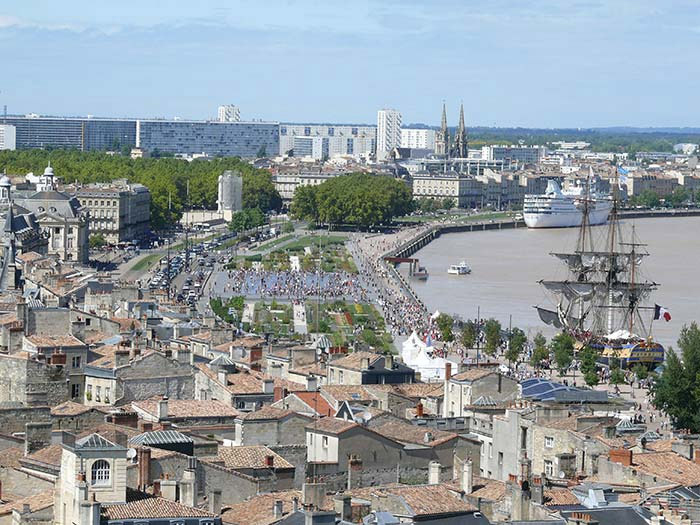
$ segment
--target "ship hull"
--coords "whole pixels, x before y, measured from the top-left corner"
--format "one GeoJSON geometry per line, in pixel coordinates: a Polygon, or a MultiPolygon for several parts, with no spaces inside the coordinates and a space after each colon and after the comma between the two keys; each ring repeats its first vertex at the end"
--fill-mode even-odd
{"type": "Polygon", "coordinates": [[[610,365],[614,359],[618,359],[622,369],[631,369],[637,364],[641,364],[649,368],[653,368],[663,363],[665,356],[665,349],[661,344],[654,342],[640,341],[632,342],[617,344],[598,344],[592,343],[590,346],[600,352],[599,362],[610,365]]]}
{"type": "MultiPolygon", "coordinates": [[[[572,205],[570,209],[565,209],[530,212],[524,212],[523,217],[524,221],[528,228],[554,228],[577,227],[581,225],[583,214],[579,209],[572,205]]],[[[603,201],[596,204],[595,208],[589,212],[589,223],[592,225],[604,224],[607,220],[613,205],[609,202],[603,201]]]]}

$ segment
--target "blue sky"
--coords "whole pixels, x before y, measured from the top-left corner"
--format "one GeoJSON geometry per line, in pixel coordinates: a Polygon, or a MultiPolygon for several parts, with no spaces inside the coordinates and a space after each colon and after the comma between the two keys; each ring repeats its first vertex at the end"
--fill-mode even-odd
{"type": "Polygon", "coordinates": [[[405,0],[374,0],[142,1],[0,0],[0,105],[7,104],[10,113],[201,118],[213,117],[218,103],[238,103],[244,119],[323,122],[375,122],[377,108],[394,107],[402,111],[404,122],[439,123],[442,100],[447,102],[451,124],[455,124],[459,102],[464,100],[467,125],[548,127],[633,126],[700,126],[700,68],[697,57],[700,46],[700,5],[699,1],[596,0],[405,0]]]}

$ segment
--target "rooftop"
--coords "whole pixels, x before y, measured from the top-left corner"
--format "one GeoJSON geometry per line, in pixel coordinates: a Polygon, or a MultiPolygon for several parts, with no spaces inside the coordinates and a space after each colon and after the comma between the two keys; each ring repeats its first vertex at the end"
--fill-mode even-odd
{"type": "Polygon", "coordinates": [[[273,468],[294,468],[294,466],[282,457],[267,447],[262,445],[254,446],[241,446],[219,447],[218,451],[218,455],[214,460],[223,462],[225,467],[237,469],[243,468],[256,469],[270,468],[267,464],[267,457],[273,457],[273,468]]]}

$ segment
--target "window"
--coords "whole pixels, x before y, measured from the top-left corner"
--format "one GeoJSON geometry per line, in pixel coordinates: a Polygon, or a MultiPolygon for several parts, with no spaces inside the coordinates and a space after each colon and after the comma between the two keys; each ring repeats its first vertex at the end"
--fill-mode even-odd
{"type": "Polygon", "coordinates": [[[96,396],[95,400],[98,402],[102,401],[101,400],[101,386],[97,386],[96,389],[96,396]]]}
{"type": "Polygon", "coordinates": [[[550,436],[545,436],[544,440],[544,444],[546,448],[553,448],[554,446],[554,437],[550,436]]]}
{"type": "Polygon", "coordinates": [[[504,456],[503,452],[499,452],[498,455],[498,465],[503,465],[503,462],[504,456]]]}
{"type": "Polygon", "coordinates": [[[73,356],[72,359],[72,368],[80,368],[81,364],[81,356],[73,356]]]}
{"type": "Polygon", "coordinates": [[[325,448],[329,447],[328,446],[328,436],[323,436],[322,439],[322,446],[325,448]]]}
{"type": "Polygon", "coordinates": [[[74,398],[78,398],[80,395],[80,385],[78,384],[72,384],[71,387],[71,397],[74,398]]]}
{"type": "Polygon", "coordinates": [[[110,467],[109,463],[105,460],[99,460],[92,464],[91,474],[91,484],[99,486],[100,485],[110,485],[110,467]]]}
{"type": "Polygon", "coordinates": [[[545,460],[544,463],[545,476],[551,477],[553,474],[553,462],[550,460],[545,460]]]}

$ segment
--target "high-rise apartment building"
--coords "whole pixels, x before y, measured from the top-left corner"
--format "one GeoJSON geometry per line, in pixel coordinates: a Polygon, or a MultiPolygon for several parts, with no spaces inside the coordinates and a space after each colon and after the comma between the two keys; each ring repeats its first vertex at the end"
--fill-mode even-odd
{"type": "Polygon", "coordinates": [[[240,122],[240,111],[239,107],[235,105],[230,104],[228,105],[220,105],[218,108],[218,122],[240,122]]]}
{"type": "Polygon", "coordinates": [[[320,161],[324,156],[330,158],[342,155],[362,156],[369,155],[374,152],[376,141],[376,126],[370,125],[342,124],[280,123],[279,152],[283,156],[291,152],[296,157],[310,156],[320,161]]]}
{"type": "Polygon", "coordinates": [[[16,150],[16,130],[14,126],[9,124],[0,124],[0,150],[16,150]]]}
{"type": "Polygon", "coordinates": [[[383,109],[378,111],[377,124],[377,160],[385,160],[391,150],[401,145],[401,131],[402,117],[399,111],[392,109],[383,109]]]}
{"type": "Polygon", "coordinates": [[[401,131],[401,147],[415,149],[426,149],[435,150],[436,134],[435,130],[429,129],[402,128],[401,131]]]}

